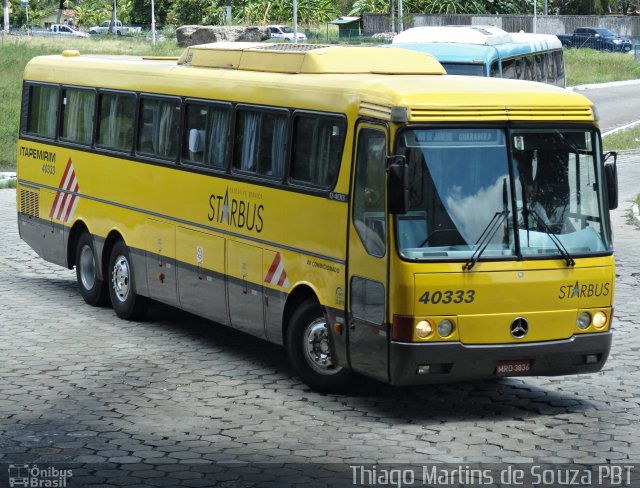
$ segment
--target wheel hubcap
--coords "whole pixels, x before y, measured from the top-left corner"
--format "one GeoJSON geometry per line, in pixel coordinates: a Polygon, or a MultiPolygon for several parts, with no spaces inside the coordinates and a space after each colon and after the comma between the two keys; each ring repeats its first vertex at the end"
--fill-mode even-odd
{"type": "Polygon", "coordinates": [[[324,319],[318,318],[309,324],[306,329],[303,338],[303,350],[308,364],[317,372],[324,375],[332,375],[340,372],[343,368],[335,366],[332,360],[326,323],[324,319]]]}
{"type": "Polygon", "coordinates": [[[79,260],[80,276],[83,287],[87,290],[93,289],[96,280],[95,271],[95,260],[92,248],[88,245],[84,245],[81,251],[79,260]]]}
{"type": "Polygon", "coordinates": [[[124,302],[128,297],[130,289],[130,271],[128,261],[124,256],[121,255],[116,258],[113,268],[112,275],[112,286],[116,296],[120,302],[124,302]]]}

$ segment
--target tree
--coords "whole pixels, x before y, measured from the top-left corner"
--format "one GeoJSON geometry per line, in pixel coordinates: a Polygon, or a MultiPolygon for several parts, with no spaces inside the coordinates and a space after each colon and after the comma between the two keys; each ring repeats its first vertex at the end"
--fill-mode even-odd
{"type": "MultiPolygon", "coordinates": [[[[151,0],[131,0],[130,22],[134,24],[139,24],[150,25],[151,21],[151,0]]],[[[157,24],[162,25],[166,24],[168,15],[172,8],[173,0],[154,0],[154,10],[156,22],[157,24]]]]}
{"type": "Polygon", "coordinates": [[[389,13],[389,2],[386,0],[356,0],[352,7],[352,8],[348,15],[361,15],[365,13],[389,13]]]}

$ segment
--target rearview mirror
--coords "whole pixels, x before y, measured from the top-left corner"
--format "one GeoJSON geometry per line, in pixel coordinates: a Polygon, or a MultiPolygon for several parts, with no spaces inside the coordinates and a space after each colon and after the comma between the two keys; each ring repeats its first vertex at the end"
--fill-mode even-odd
{"type": "Polygon", "coordinates": [[[616,209],[618,206],[618,192],[617,169],[617,152],[609,152],[604,155],[604,163],[605,181],[607,189],[608,201],[610,210],[616,209]],[[609,158],[613,161],[608,162],[609,158]]]}
{"type": "Polygon", "coordinates": [[[387,158],[387,200],[388,212],[391,214],[403,214],[407,212],[409,208],[409,174],[407,162],[405,156],[391,156],[387,158]]]}

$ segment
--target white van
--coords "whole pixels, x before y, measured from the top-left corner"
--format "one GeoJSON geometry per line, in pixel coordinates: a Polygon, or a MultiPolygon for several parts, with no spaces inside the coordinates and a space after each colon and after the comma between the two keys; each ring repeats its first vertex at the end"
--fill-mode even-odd
{"type": "MultiPolygon", "coordinates": [[[[286,41],[293,41],[295,36],[293,29],[287,26],[281,25],[269,25],[268,28],[270,32],[270,37],[273,39],[282,39],[286,41]]],[[[301,32],[297,32],[297,42],[303,42],[307,40],[305,34],[301,32]]]]}

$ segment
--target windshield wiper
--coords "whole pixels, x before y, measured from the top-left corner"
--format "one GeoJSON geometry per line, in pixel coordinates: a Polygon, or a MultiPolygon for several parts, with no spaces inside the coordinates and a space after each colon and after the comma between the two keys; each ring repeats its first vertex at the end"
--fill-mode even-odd
{"type": "Polygon", "coordinates": [[[462,268],[465,271],[471,270],[488,246],[491,240],[501,225],[507,218],[509,214],[509,210],[504,210],[500,212],[496,212],[476,243],[476,249],[470,258],[465,263],[462,268]]]}
{"type": "Polygon", "coordinates": [[[506,177],[503,181],[503,210],[500,212],[496,212],[491,220],[487,225],[476,242],[476,249],[470,258],[465,263],[462,268],[464,272],[472,269],[488,246],[491,240],[510,213],[507,207],[507,203],[508,199],[507,194],[506,177]]]}
{"type": "Polygon", "coordinates": [[[575,262],[572,257],[555,234],[553,233],[548,225],[534,209],[528,209],[528,213],[534,217],[542,227],[544,231],[556,247],[565,261],[567,266],[574,266],[575,262]]]}

